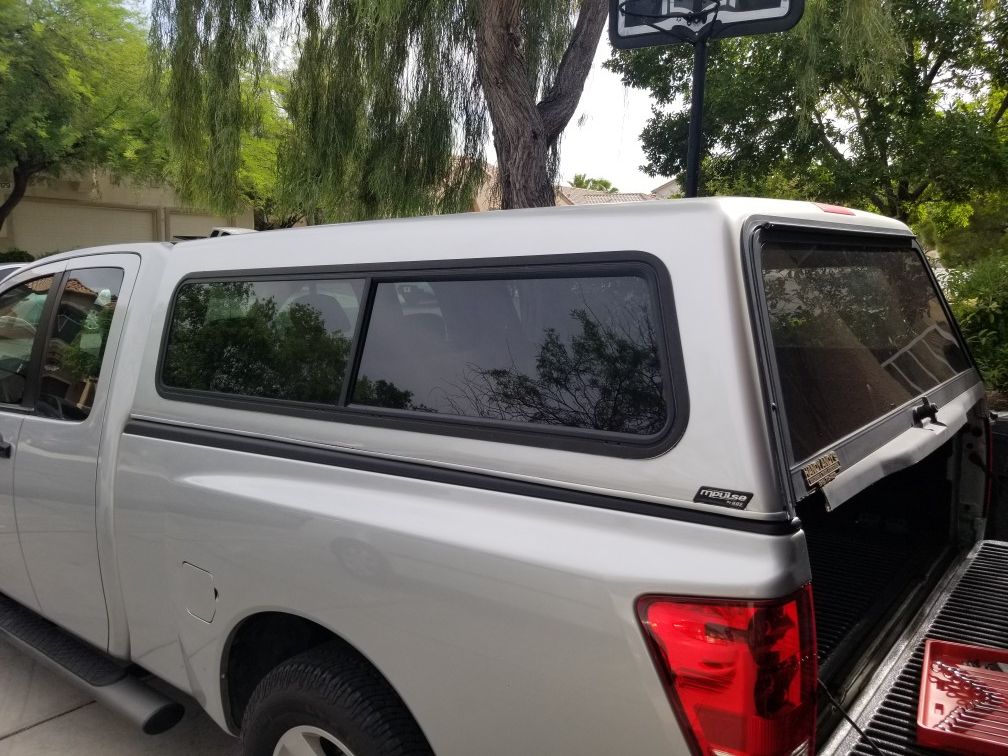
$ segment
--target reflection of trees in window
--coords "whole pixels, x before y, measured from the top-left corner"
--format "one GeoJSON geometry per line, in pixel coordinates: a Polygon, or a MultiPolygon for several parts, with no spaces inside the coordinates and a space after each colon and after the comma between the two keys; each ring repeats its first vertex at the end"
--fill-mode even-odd
{"type": "Polygon", "coordinates": [[[113,301],[96,312],[88,313],[83,319],[72,340],[63,351],[61,359],[61,366],[63,370],[81,380],[97,380],[115,311],[116,300],[113,301]],[[96,343],[88,343],[88,336],[95,337],[96,343]]]}
{"type": "Polygon", "coordinates": [[[915,394],[926,384],[933,385],[967,366],[959,346],[941,310],[937,294],[918,257],[909,250],[842,251],[838,250],[798,250],[769,248],[763,277],[776,349],[865,349],[896,379],[915,394]]]}
{"type": "Polygon", "coordinates": [[[392,383],[383,379],[372,380],[362,374],[356,382],[353,398],[356,403],[393,409],[416,409],[412,401],[413,395],[411,391],[399,389],[392,383]]]}
{"type": "Polygon", "coordinates": [[[328,332],[321,311],[310,305],[297,302],[280,313],[274,297],[257,297],[254,284],[249,281],[187,285],[180,291],[176,304],[165,362],[164,379],[168,385],[189,389],[308,402],[337,403],[350,350],[350,339],[340,331],[328,332]]]}
{"type": "Polygon", "coordinates": [[[788,260],[793,267],[773,268],[765,274],[768,306],[773,322],[775,336],[781,345],[836,346],[838,320],[857,341],[883,359],[904,345],[917,334],[921,319],[926,316],[930,286],[909,254],[865,253],[823,254],[822,265],[802,267],[800,262],[788,260]]]}
{"type": "Polygon", "coordinates": [[[646,435],[658,433],[665,424],[667,413],[662,388],[662,376],[654,326],[645,307],[639,316],[626,319],[628,324],[621,327],[604,324],[587,309],[576,309],[570,314],[580,327],[567,344],[553,328],[547,329],[536,360],[534,376],[526,374],[515,366],[503,369],[482,369],[474,365],[456,389],[460,392],[449,400],[459,414],[495,419],[646,435]]]}

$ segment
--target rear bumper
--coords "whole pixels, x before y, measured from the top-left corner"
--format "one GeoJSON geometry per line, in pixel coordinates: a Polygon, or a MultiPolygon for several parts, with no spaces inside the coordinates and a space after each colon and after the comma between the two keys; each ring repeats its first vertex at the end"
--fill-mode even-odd
{"type": "MultiPolygon", "coordinates": [[[[865,690],[850,708],[849,713],[858,725],[884,753],[892,755],[934,753],[916,745],[916,725],[919,685],[925,639],[930,638],[1008,648],[1008,541],[985,541],[976,545],[968,555],[953,567],[886,658],[865,690]]],[[[852,727],[845,722],[834,733],[820,754],[857,754],[875,756],[876,750],[852,727]]]]}

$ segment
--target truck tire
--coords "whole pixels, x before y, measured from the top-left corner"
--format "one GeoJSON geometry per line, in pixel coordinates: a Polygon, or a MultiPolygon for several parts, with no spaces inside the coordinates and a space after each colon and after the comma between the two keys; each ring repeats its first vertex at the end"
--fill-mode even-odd
{"type": "Polygon", "coordinates": [[[333,643],[312,650],[283,662],[264,677],[254,691],[244,714],[241,737],[244,756],[312,756],[319,753],[328,756],[434,756],[425,737],[400,697],[367,661],[341,645],[333,643]]]}

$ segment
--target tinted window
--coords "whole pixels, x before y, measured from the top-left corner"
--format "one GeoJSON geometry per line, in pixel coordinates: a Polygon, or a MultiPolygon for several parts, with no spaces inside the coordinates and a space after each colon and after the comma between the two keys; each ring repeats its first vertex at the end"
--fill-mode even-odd
{"type": "Polygon", "coordinates": [[[32,350],[46,300],[53,283],[53,276],[48,276],[22,283],[0,294],[0,403],[19,404],[23,400],[32,350]]]}
{"type": "Polygon", "coordinates": [[[948,322],[938,294],[920,256],[909,248],[846,249],[833,246],[769,245],[763,248],[763,277],[773,341],[795,459],[802,460],[970,367],[968,360],[948,322]]]}
{"type": "Polygon", "coordinates": [[[70,420],[83,420],[90,414],[112,321],[123,281],[123,270],[113,268],[97,268],[70,271],[57,306],[56,316],[47,339],[36,407],[38,414],[70,420]]]}
{"type": "Polygon", "coordinates": [[[176,297],[162,372],[163,383],[172,387],[245,396],[331,404],[339,400],[349,358],[354,326],[358,317],[363,280],[292,280],[288,281],[247,281],[188,283],[181,287],[176,297]]]}
{"type": "Polygon", "coordinates": [[[431,413],[644,435],[656,434],[664,428],[668,416],[658,344],[660,329],[652,287],[644,277],[631,275],[527,279],[412,281],[378,284],[352,400],[358,404],[431,413]]]}

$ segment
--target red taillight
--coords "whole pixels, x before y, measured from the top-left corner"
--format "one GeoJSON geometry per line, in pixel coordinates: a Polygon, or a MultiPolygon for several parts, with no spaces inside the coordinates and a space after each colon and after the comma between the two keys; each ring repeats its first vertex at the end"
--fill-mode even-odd
{"type": "Polygon", "coordinates": [[[792,756],[813,756],[816,709],[816,653],[811,584],[793,595],[777,601],[727,601],[646,596],[638,601],[638,614],[668,688],[670,698],[697,754],[708,756],[792,756]]]}

